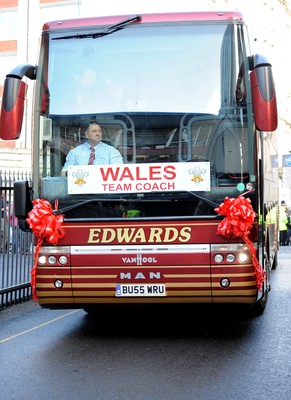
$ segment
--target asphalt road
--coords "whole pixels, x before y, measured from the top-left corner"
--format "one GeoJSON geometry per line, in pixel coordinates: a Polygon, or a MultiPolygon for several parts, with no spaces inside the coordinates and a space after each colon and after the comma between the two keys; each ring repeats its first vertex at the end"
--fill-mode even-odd
{"type": "Polygon", "coordinates": [[[168,309],[153,307],[149,308],[135,307],[113,310],[108,308],[96,318],[90,318],[83,310],[63,310],[55,311],[42,309],[32,301],[0,311],[0,399],[11,399],[71,400],[252,400],[256,399],[287,400],[291,399],[291,336],[290,332],[291,310],[291,247],[281,247],[278,260],[278,267],[272,274],[272,288],[266,310],[261,317],[252,318],[234,308],[197,306],[193,307],[172,307],[168,309]]]}

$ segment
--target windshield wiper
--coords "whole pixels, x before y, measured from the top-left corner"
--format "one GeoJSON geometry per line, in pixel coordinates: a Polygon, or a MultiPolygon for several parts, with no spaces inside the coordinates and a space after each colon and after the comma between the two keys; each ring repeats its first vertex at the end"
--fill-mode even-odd
{"type": "MultiPolygon", "coordinates": [[[[59,215],[72,210],[82,207],[91,203],[102,202],[104,201],[109,202],[115,202],[117,201],[121,203],[126,203],[134,201],[135,202],[155,202],[156,200],[157,199],[153,199],[149,200],[150,199],[132,198],[116,197],[111,199],[97,198],[87,200],[68,206],[53,211],[54,216],[55,215],[59,215]]],[[[212,207],[217,208],[220,203],[216,203],[212,201],[193,192],[188,191],[187,193],[212,207]]],[[[159,200],[165,202],[170,201],[172,201],[168,199],[166,200],[159,200]]]]}
{"type": "MultiPolygon", "coordinates": [[[[104,197],[99,199],[97,198],[93,199],[87,200],[79,203],[64,207],[53,211],[53,215],[57,215],[62,214],[71,210],[76,209],[88,204],[96,202],[101,202],[105,201],[104,197]]],[[[118,201],[121,202],[125,201],[124,199],[117,197],[119,198],[106,199],[106,203],[107,202],[114,202],[118,201]]]]}
{"type": "Polygon", "coordinates": [[[219,206],[220,203],[216,203],[204,197],[199,195],[195,192],[187,191],[187,193],[188,193],[194,197],[202,201],[202,202],[207,204],[215,208],[219,206]]]}
{"type": "Polygon", "coordinates": [[[100,31],[98,31],[94,33],[84,34],[80,34],[65,36],[54,38],[53,39],[53,40],[72,39],[76,39],[93,38],[93,39],[101,37],[112,33],[124,28],[127,25],[133,22],[140,22],[142,19],[141,15],[136,15],[136,16],[129,18],[123,20],[115,24],[111,25],[104,29],[100,31]]]}

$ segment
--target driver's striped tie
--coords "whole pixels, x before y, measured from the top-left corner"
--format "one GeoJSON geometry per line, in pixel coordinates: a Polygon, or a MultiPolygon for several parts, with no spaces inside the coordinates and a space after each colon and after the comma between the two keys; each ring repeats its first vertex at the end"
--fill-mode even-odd
{"type": "Polygon", "coordinates": [[[90,147],[91,152],[89,158],[88,165],[92,165],[94,164],[95,156],[95,149],[94,147],[90,147]]]}

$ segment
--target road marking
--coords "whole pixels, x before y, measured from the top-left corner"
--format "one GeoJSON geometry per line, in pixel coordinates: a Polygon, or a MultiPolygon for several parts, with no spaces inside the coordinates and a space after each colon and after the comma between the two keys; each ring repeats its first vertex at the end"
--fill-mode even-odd
{"type": "Polygon", "coordinates": [[[55,318],[46,322],[29,329],[19,333],[6,338],[0,340],[0,344],[16,338],[20,336],[28,333],[41,328],[45,326],[55,322],[66,317],[82,310],[77,309],[63,315],[55,318]]]}

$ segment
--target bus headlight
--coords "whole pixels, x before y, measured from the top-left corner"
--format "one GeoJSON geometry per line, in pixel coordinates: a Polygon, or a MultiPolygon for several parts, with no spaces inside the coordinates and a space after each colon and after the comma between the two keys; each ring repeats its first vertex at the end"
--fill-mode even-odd
{"type": "Polygon", "coordinates": [[[47,261],[46,256],[43,255],[38,258],[38,262],[41,266],[42,265],[46,264],[47,261]]]}
{"type": "Polygon", "coordinates": [[[65,265],[68,263],[68,259],[67,256],[63,255],[59,257],[59,262],[61,265],[65,265]]]}
{"type": "Polygon", "coordinates": [[[231,264],[235,265],[240,264],[246,264],[250,262],[250,253],[247,244],[233,243],[231,244],[215,244],[211,245],[212,261],[215,264],[229,265],[231,264]]]}
{"type": "Polygon", "coordinates": [[[224,259],[223,255],[221,254],[216,254],[214,257],[214,259],[216,263],[222,263],[224,259]]]}
{"type": "Polygon", "coordinates": [[[50,265],[54,265],[56,262],[56,257],[54,256],[49,256],[48,258],[48,262],[50,265]]]}
{"type": "Polygon", "coordinates": [[[65,247],[43,246],[40,250],[41,252],[38,257],[38,263],[40,266],[59,267],[66,267],[70,265],[70,247],[64,246],[65,247]]]}
{"type": "Polygon", "coordinates": [[[238,254],[238,259],[240,263],[245,263],[248,259],[248,254],[243,252],[238,254]]]}
{"type": "Polygon", "coordinates": [[[227,262],[232,263],[234,262],[236,258],[234,254],[230,253],[228,254],[227,254],[226,258],[227,262]]]}

